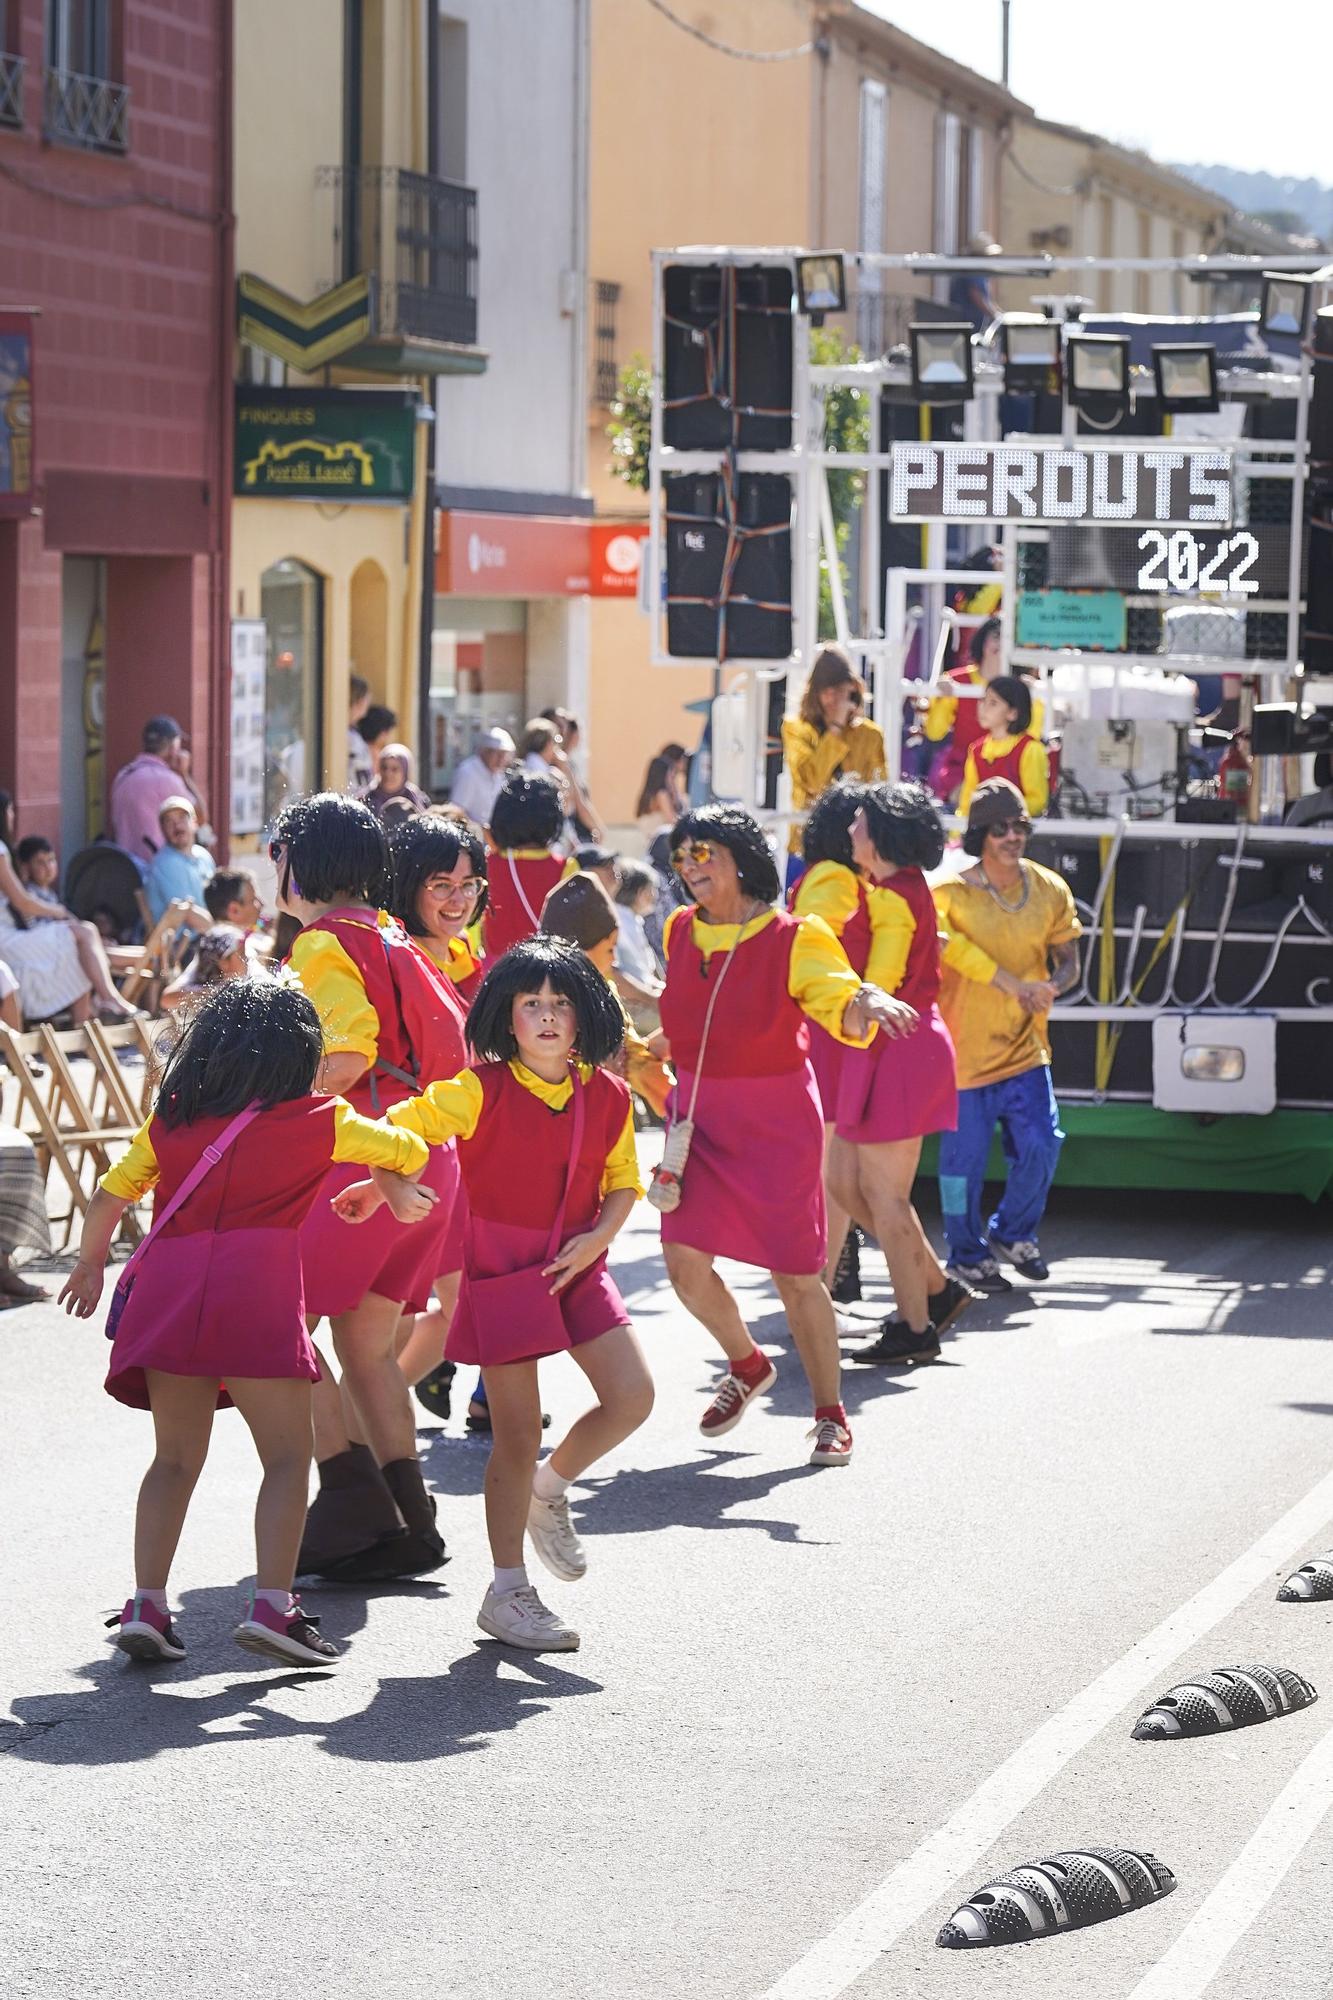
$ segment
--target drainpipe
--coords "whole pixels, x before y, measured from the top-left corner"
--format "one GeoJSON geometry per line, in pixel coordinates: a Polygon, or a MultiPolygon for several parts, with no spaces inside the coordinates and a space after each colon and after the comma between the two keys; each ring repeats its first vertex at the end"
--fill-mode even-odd
{"type": "MultiPolygon", "coordinates": [[[[420,383],[422,399],[430,408],[430,421],[418,427],[418,447],[424,458],[424,477],[420,513],[420,582],[418,606],[416,711],[420,783],[428,790],[431,767],[430,700],[437,507],[436,477],[438,408],[434,378],[425,376],[420,383]]],[[[437,0],[424,0],[426,27],[426,170],[433,179],[440,177],[440,103],[441,99],[440,40],[437,0]]]]}
{"type": "Polygon", "coordinates": [[[220,861],[229,859],[230,825],[230,744],[231,736],[230,585],[234,385],[235,263],[235,220],[233,208],[234,114],[234,0],[223,0],[219,10],[220,51],[217,100],[219,105],[217,282],[218,290],[215,347],[215,393],[210,399],[212,436],[209,456],[218,524],[216,549],[210,554],[210,647],[212,658],[207,709],[209,720],[208,795],[220,861]]]}

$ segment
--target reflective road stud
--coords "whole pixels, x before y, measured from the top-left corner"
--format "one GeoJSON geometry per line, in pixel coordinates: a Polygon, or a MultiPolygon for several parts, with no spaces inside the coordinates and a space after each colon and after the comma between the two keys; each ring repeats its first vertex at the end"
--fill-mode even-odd
{"type": "Polygon", "coordinates": [[[1173,1872],[1150,1853],[1116,1849],[1090,1849],[1059,1852],[1020,1866],[984,1886],[957,1909],[936,1938],[939,1947],[959,1949],[1027,1942],[1095,1924],[1159,1900],[1177,1887],[1173,1872]]]}
{"type": "Polygon", "coordinates": [[[1311,1558],[1286,1579],[1277,1592],[1277,1600],[1283,1602],[1310,1601],[1323,1601],[1333,1599],[1333,1552],[1327,1552],[1311,1558]]]}
{"type": "Polygon", "coordinates": [[[1313,1686],[1290,1669],[1252,1665],[1244,1667],[1221,1667],[1210,1673],[1174,1686],[1143,1713],[1132,1732],[1134,1740],[1163,1740],[1206,1735],[1248,1726],[1309,1706],[1318,1697],[1313,1686]]]}

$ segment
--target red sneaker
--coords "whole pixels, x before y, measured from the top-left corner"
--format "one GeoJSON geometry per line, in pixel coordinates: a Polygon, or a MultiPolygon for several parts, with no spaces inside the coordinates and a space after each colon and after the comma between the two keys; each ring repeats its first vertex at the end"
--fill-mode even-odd
{"type": "Polygon", "coordinates": [[[807,1434],[815,1443],[808,1463],[818,1466],[839,1466],[849,1463],[853,1450],[853,1441],[850,1427],[833,1419],[828,1418],[818,1421],[813,1430],[807,1434]]]}
{"type": "Polygon", "coordinates": [[[772,1386],[776,1379],[776,1370],[771,1362],[766,1364],[766,1372],[751,1384],[731,1372],[725,1377],[717,1393],[700,1420],[699,1428],[705,1437],[712,1439],[726,1434],[738,1424],[752,1398],[772,1386]]]}

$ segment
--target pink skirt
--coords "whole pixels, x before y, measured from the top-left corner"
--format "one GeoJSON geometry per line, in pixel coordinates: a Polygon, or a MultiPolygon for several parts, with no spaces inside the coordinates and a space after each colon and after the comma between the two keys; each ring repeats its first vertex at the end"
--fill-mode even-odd
{"type": "Polygon", "coordinates": [[[224,1385],[227,1378],[319,1380],[319,1365],[305,1327],[301,1264],[297,1236],[292,1230],[256,1229],[228,1231],[200,1231],[158,1239],[145,1253],[115,1334],[105,1386],[107,1393],[131,1407],[149,1408],[145,1369],[218,1382],[217,1407],[231,1405],[224,1385]]]}
{"type": "Polygon", "coordinates": [[[847,1050],[842,1069],[836,1117],[837,1137],[852,1145],[890,1143],[957,1129],[957,1098],[955,1054],[949,1031],[936,1006],[932,1006],[909,1037],[894,1041],[879,1035],[868,1050],[847,1050]]]}
{"type": "MultiPolygon", "coordinates": [[[[445,1345],[445,1359],[461,1365],[495,1365],[494,1333],[476,1307],[468,1277],[492,1277],[548,1261],[549,1232],[475,1219],[470,1224],[466,1262],[458,1300],[445,1345]]],[[[586,1269],[558,1296],[565,1337],[559,1343],[536,1341],[528,1353],[512,1339],[512,1329],[506,1329],[502,1352],[505,1363],[561,1352],[596,1339],[616,1326],[630,1325],[630,1315],[602,1257],[586,1269]]],[[[566,1225],[566,1240],[593,1226],[591,1219],[582,1225],[566,1225]]]]}
{"type": "Polygon", "coordinates": [[[352,1183],[367,1178],[368,1169],[353,1162],[332,1165],[299,1236],[307,1315],[332,1318],[353,1310],[371,1292],[418,1312],[425,1309],[440,1271],[461,1175],[455,1146],[432,1147],[422,1183],[438,1192],[440,1199],[428,1220],[412,1225],[399,1224],[386,1204],[365,1224],[346,1224],[330,1207],[333,1196],[352,1183]]]}
{"type": "MultiPolygon", "coordinates": [[[[823,1271],[828,1246],[823,1176],[824,1122],[814,1073],[808,1062],[800,1070],[763,1078],[703,1078],[679,1208],[662,1216],[662,1239],[785,1275],[804,1275],[823,1271]]],[[[691,1075],[680,1073],[672,1106],[688,1107],[693,1086],[691,1075]]]]}
{"type": "Polygon", "coordinates": [[[810,1060],[817,1084],[825,1124],[833,1124],[836,1119],[842,1060],[847,1048],[816,1023],[810,1022],[810,1060]]]}
{"type": "Polygon", "coordinates": [[[466,1190],[460,1178],[451,1212],[448,1230],[441,1249],[441,1264],[436,1279],[448,1278],[463,1270],[469,1211],[466,1190]]]}

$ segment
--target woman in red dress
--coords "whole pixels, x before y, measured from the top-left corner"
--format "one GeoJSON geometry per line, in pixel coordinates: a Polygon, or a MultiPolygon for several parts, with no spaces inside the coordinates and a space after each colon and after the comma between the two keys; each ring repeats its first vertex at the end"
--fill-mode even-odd
{"type": "Polygon", "coordinates": [[[545,895],[567,874],[576,872],[576,863],[554,851],[566,825],[560,789],[554,778],[521,767],[511,768],[493,806],[490,830],[492,852],[488,866],[488,895],[483,937],[487,960],[494,961],[514,944],[537,933],[545,895]]]}
{"type": "Polygon", "coordinates": [[[874,1234],[884,1252],[894,1289],[897,1316],[886,1319],[876,1340],[850,1357],[862,1362],[921,1361],[939,1358],[939,1329],[957,1317],[973,1296],[968,1288],[945,1276],[910,1200],[924,1135],[954,1128],[958,1111],[953,1043],[937,1007],[940,978],[940,945],[934,900],[923,870],[939,866],[946,838],[937,803],[922,784],[906,783],[869,788],[850,830],[854,855],[867,883],[871,935],[866,977],[913,1008],[919,1023],[907,1041],[849,1053],[842,1068],[829,1170],[832,1187],[851,1214],[874,1234]]]}
{"type": "MultiPolygon", "coordinates": [[[[206,1457],[215,1409],[235,1405],[251,1431],[264,1473],[255,1510],[256,1584],[235,1638],[245,1648],[290,1664],[335,1665],[339,1655],[291,1593],[308,1492],[313,1387],[320,1370],[306,1327],[297,1230],[322,1193],[332,1161],[418,1174],[427,1164],[424,1144],[359,1116],[341,1099],[311,1095],[323,1057],[319,1019],[306,997],[275,982],[242,980],[220,985],[201,1001],[166,1064],[154,1112],[100,1182],[85,1216],[79,1260],[60,1295],[68,1310],[87,1318],[99,1302],[109,1248],[127,1206],[154,1188],[161,1225],[147,1244],[115,1327],[106,1390],[122,1403],[152,1411],[157,1452],[141,1487],[135,1530],[135,1586],[117,1621],[116,1645],[136,1659],[174,1662],[186,1652],[169,1614],[166,1585],[193,1490],[206,1457]]],[[[401,1200],[425,1207],[404,1181],[401,1200]]]]}
{"type": "MultiPolygon", "coordinates": [[[[316,1393],[316,1455],[321,1479],[301,1553],[301,1570],[352,1581],[432,1570],[446,1559],[418,1459],[411,1393],[396,1361],[399,1320],[427,1307],[443,1258],[459,1178],[456,1154],[446,1147],[433,1152],[424,1178],[439,1198],[429,1222],[407,1230],[387,1210],[367,1229],[355,1230],[340,1221],[329,1204],[354,1175],[348,1169],[331,1168],[325,1192],[301,1231],[307,1312],[330,1320],[345,1393],[341,1400],[328,1381],[316,1393]]],[[[375,1117],[438,1077],[455,1073],[465,1059],[464,1012],[452,985],[389,913],[391,862],[383,827],[362,803],[337,794],[322,794],[287,805],[274,823],[270,852],[278,871],[278,906],[303,926],[291,949],[287,974],[314,1002],[325,1036],[323,1087],[345,1094],[356,1109],[375,1117]]]]}
{"type": "MultiPolygon", "coordinates": [[[[673,833],[672,864],[694,902],[670,918],[666,933],[667,976],[661,1015],[677,1077],[671,1119],[694,1122],[688,1159],[679,1180],[679,1204],[663,1214],[662,1237],[668,1273],[681,1302],[714,1335],[727,1357],[729,1372],[700,1422],[705,1437],[720,1438],[738,1423],[752,1397],[773,1384],[776,1370],[744,1326],[737,1301],[714,1268],[721,1255],[771,1272],[812,1389],[815,1424],[811,1464],[838,1465],[849,1461],[853,1441],[840,1395],[836,1320],[823,1277],[827,1247],[823,1178],[823,1117],[809,1055],[808,1020],[815,1020],[845,1045],[866,1046],[881,1028],[894,1035],[915,1027],[915,1013],[860,980],[828,927],[818,917],[798,917],[773,908],[779,892],[776,867],[757,821],[739,807],[714,805],[684,815],[673,833]]],[[[669,1129],[664,1170],[674,1157],[669,1129]]]]}

